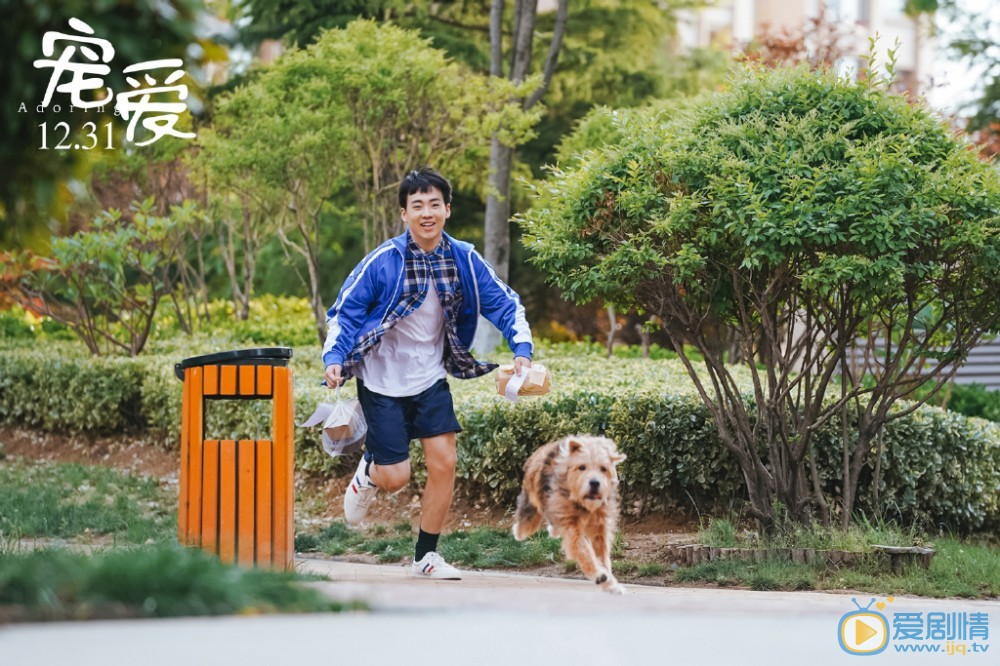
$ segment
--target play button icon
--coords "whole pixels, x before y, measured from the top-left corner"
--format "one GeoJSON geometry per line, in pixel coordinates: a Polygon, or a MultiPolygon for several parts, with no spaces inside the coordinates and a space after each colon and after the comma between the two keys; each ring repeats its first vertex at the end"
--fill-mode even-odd
{"type": "Polygon", "coordinates": [[[861,610],[846,614],[841,619],[839,630],[839,637],[841,646],[847,653],[862,655],[868,655],[880,652],[886,648],[888,640],[888,623],[884,615],[873,611],[861,610]]]}
{"type": "Polygon", "coordinates": [[[872,638],[879,634],[879,630],[871,627],[871,625],[860,619],[855,619],[855,636],[857,644],[862,645],[872,638]]]}

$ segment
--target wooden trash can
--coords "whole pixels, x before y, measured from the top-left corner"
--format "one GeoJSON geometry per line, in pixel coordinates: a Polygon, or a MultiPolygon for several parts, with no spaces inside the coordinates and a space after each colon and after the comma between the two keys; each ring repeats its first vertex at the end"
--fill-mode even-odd
{"type": "Polygon", "coordinates": [[[279,569],[292,569],[294,561],[293,506],[294,413],[291,369],[287,367],[293,351],[288,348],[261,348],[224,352],[185,359],[175,366],[175,373],[183,382],[178,520],[178,538],[181,544],[199,547],[216,554],[223,562],[279,569]],[[273,402],[271,439],[220,440],[207,437],[205,430],[205,408],[207,400],[269,400],[273,402]]]}

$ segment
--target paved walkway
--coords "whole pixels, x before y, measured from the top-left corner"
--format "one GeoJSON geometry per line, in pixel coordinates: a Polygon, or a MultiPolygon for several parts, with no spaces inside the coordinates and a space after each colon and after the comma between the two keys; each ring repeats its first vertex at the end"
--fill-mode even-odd
{"type": "MultiPolygon", "coordinates": [[[[774,664],[807,662],[809,666],[858,663],[839,648],[837,637],[841,616],[854,609],[852,595],[864,606],[874,595],[766,592],[629,585],[626,597],[607,596],[585,581],[489,572],[471,572],[461,581],[432,581],[408,579],[407,568],[300,559],[298,569],[328,576],[332,582],[310,583],[335,599],[368,601],[374,612],[321,615],[237,617],[19,625],[0,629],[0,666],[111,666],[334,665],[360,663],[448,666],[519,665],[774,664]]],[[[987,613],[993,632],[1000,632],[1000,602],[881,598],[886,616],[894,612],[987,613]]],[[[939,663],[948,659],[943,646],[940,654],[902,654],[887,650],[874,658],[873,664],[939,663]]],[[[979,641],[989,647],[986,653],[966,655],[967,662],[982,664],[1000,664],[1000,641],[979,641]]]]}

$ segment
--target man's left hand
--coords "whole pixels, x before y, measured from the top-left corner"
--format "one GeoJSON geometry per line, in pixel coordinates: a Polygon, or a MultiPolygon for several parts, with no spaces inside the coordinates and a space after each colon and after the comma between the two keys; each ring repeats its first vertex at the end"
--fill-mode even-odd
{"type": "Polygon", "coordinates": [[[522,368],[530,368],[532,364],[531,359],[524,357],[515,357],[514,362],[514,368],[516,376],[521,376],[522,372],[522,368]]]}

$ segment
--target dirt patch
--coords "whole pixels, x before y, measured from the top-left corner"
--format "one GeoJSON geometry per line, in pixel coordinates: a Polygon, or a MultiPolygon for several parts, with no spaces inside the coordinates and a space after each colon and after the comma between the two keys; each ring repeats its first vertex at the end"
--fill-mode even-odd
{"type": "Polygon", "coordinates": [[[655,534],[678,532],[695,532],[698,528],[697,518],[681,513],[656,513],[639,516],[623,515],[619,521],[621,529],[624,533],[657,533],[655,534]]]}
{"type": "Polygon", "coordinates": [[[0,443],[8,456],[40,461],[75,463],[106,466],[135,475],[164,479],[177,478],[179,466],[179,452],[167,449],[158,438],[99,437],[83,435],[63,435],[9,427],[0,427],[0,443]]]}
{"type": "MultiPolygon", "coordinates": [[[[298,479],[296,485],[300,506],[308,520],[325,523],[343,518],[343,496],[352,477],[348,475],[326,479],[307,477],[298,479]]],[[[511,527],[514,507],[501,507],[486,504],[480,499],[469,498],[462,491],[459,481],[452,507],[445,525],[445,532],[479,526],[511,527]]],[[[411,484],[396,493],[380,493],[370,508],[366,521],[371,524],[382,524],[390,526],[400,522],[409,522],[416,530],[420,516],[420,501],[422,489],[411,484]]]]}

